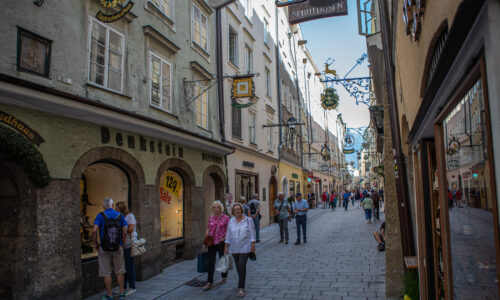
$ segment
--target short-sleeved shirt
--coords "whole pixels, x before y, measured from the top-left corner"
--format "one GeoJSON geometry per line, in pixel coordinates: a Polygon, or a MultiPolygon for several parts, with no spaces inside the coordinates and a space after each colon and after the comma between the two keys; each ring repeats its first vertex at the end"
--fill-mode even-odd
{"type": "MultiPolygon", "coordinates": [[[[308,204],[306,200],[302,199],[301,201],[295,201],[294,206],[293,204],[293,209],[300,209],[309,208],[308,204]]],[[[298,215],[300,216],[308,214],[307,213],[307,211],[298,211],[297,214],[298,215]]]]}
{"type": "MultiPolygon", "coordinates": [[[[137,230],[136,232],[137,226],[135,226],[134,229],[134,230],[131,234],[127,234],[126,241],[124,247],[124,249],[127,249],[131,247],[132,246],[131,243],[132,240],[137,239],[137,230]]],[[[131,213],[129,213],[125,218],[128,225],[135,225],[137,224],[137,222],[134,215],[131,213]]]]}
{"type": "Polygon", "coordinates": [[[349,198],[349,193],[344,193],[343,195],[343,199],[346,200],[350,199],[349,198]]]}
{"type": "Polygon", "coordinates": [[[279,219],[285,219],[289,217],[288,207],[289,208],[290,208],[290,204],[287,200],[283,199],[283,205],[278,198],[274,202],[274,208],[277,210],[279,210],[279,219]],[[280,211],[280,207],[281,205],[281,209],[280,211]]]}
{"type": "Polygon", "coordinates": [[[371,198],[367,197],[363,200],[363,208],[366,209],[372,209],[373,207],[373,202],[371,198]]]}
{"type": "Polygon", "coordinates": [[[260,206],[261,207],[260,201],[255,199],[253,199],[249,201],[248,204],[247,204],[250,209],[250,212],[248,213],[252,214],[251,210],[252,204],[253,202],[256,212],[260,206]]]}
{"type": "MultiPolygon", "coordinates": [[[[95,222],[94,220],[94,225],[96,225],[99,227],[100,237],[101,241],[103,238],[103,231],[105,220],[101,213],[99,213],[96,217],[95,222]]],[[[108,219],[113,219],[117,218],[120,214],[120,213],[111,208],[109,208],[104,211],[108,219]]],[[[128,225],[122,213],[120,220],[120,226],[123,227],[127,227],[128,225]]],[[[120,239],[120,245],[122,245],[122,241],[120,239]]]]}

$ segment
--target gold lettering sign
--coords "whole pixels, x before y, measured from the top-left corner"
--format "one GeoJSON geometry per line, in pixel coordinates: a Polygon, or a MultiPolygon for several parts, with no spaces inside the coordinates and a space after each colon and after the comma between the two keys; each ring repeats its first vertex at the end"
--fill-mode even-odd
{"type": "Polygon", "coordinates": [[[16,130],[24,136],[34,144],[38,146],[40,146],[40,144],[44,142],[44,139],[35,131],[23,122],[14,117],[13,115],[0,111],[0,122],[5,124],[8,125],[16,130]]]}
{"type": "Polygon", "coordinates": [[[101,11],[97,12],[96,18],[101,21],[106,23],[110,23],[116,21],[120,19],[124,16],[130,11],[134,4],[132,1],[128,1],[127,5],[123,6],[120,4],[125,1],[111,0],[103,0],[103,6],[107,8],[110,7],[119,7],[120,9],[119,11],[113,14],[106,14],[101,11]]]}

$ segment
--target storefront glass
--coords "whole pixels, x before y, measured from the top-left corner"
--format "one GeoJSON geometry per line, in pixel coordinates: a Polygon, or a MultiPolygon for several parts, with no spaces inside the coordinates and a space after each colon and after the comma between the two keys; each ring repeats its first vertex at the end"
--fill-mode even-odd
{"type": "Polygon", "coordinates": [[[498,299],[494,233],[493,214],[493,206],[494,196],[490,187],[491,173],[489,165],[492,154],[488,152],[488,127],[486,123],[484,99],[482,83],[479,79],[464,96],[458,104],[447,116],[443,122],[448,203],[453,279],[453,289],[455,299],[498,299]]]}
{"type": "Polygon", "coordinates": [[[242,173],[236,173],[236,175],[235,194],[238,200],[240,196],[244,196],[247,202],[252,198],[252,194],[254,193],[258,193],[258,188],[256,182],[257,184],[258,177],[255,175],[246,174],[242,173]]]}
{"type": "Polygon", "coordinates": [[[97,256],[97,251],[92,240],[92,229],[96,216],[104,210],[102,205],[105,198],[112,198],[115,204],[121,201],[126,201],[129,207],[129,183],[127,175],[119,168],[111,164],[103,163],[96,163],[86,168],[81,177],[80,182],[80,190],[81,234],[81,259],[87,259],[97,256]]]}
{"type": "Polygon", "coordinates": [[[295,182],[294,180],[290,180],[289,183],[289,193],[290,197],[295,197],[295,182]]]}
{"type": "Polygon", "coordinates": [[[160,211],[161,233],[161,241],[164,241],[182,237],[183,235],[183,225],[184,219],[183,200],[184,196],[183,183],[181,176],[177,173],[167,169],[160,178],[160,211]]]}

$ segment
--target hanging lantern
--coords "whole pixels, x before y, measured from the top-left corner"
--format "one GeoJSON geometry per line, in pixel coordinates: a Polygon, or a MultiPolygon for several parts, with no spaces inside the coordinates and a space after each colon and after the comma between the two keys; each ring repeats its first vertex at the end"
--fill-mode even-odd
{"type": "Polygon", "coordinates": [[[337,108],[339,101],[339,97],[335,89],[333,88],[327,88],[321,96],[321,105],[323,109],[328,110],[333,110],[337,108]]]}

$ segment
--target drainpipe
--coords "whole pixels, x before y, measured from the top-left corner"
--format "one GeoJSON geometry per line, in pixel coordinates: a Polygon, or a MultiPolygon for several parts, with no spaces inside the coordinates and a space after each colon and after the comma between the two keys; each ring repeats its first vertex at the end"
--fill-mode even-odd
{"type": "MultiPolygon", "coordinates": [[[[280,57],[279,53],[280,49],[279,38],[279,29],[278,6],[275,9],[275,22],[276,44],[275,51],[276,71],[277,89],[279,124],[282,124],[282,108],[281,101],[282,103],[281,87],[280,64],[280,57]]],[[[282,126],[279,126],[279,138],[278,155],[278,159],[281,160],[281,150],[283,145],[282,134],[282,130],[283,130],[282,126]]]]}
{"type": "Polygon", "coordinates": [[[222,30],[221,11],[223,7],[216,8],[216,55],[217,89],[218,95],[219,123],[221,140],[224,144],[225,140],[225,132],[224,109],[224,98],[223,75],[223,70],[222,47],[222,30]]]}
{"type": "Polygon", "coordinates": [[[389,18],[388,14],[387,1],[379,1],[380,18],[384,57],[387,80],[388,97],[390,113],[391,129],[391,133],[394,147],[396,151],[396,162],[398,169],[396,179],[396,183],[401,233],[403,256],[413,256],[415,252],[413,240],[414,241],[412,228],[410,223],[411,221],[410,206],[408,196],[408,183],[406,179],[406,167],[403,156],[400,135],[400,127],[394,76],[394,71],[392,52],[393,49],[389,18]]]}

